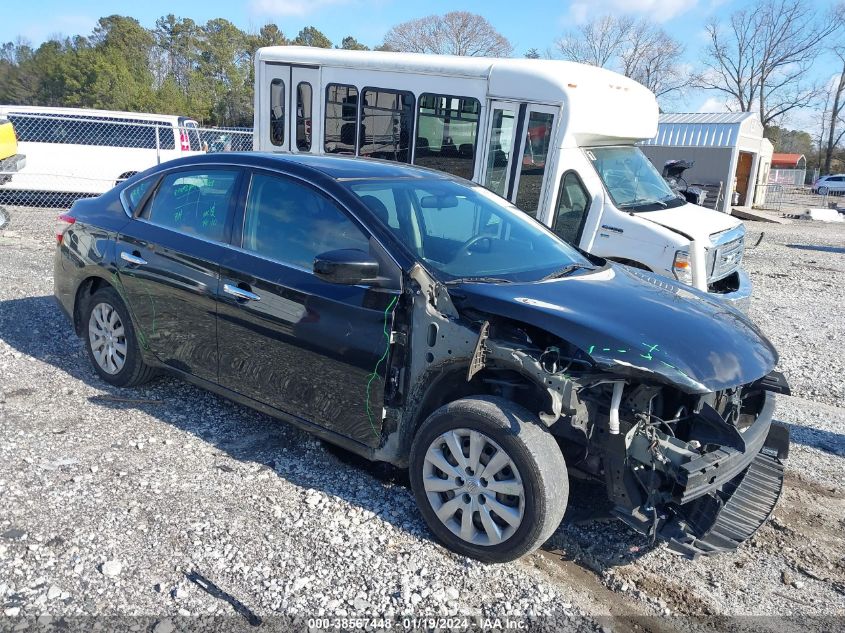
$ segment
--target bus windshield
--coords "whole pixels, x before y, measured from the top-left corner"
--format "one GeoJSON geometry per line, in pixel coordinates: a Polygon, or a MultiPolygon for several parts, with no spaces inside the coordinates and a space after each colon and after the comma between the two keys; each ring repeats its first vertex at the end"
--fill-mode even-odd
{"type": "Polygon", "coordinates": [[[440,179],[355,180],[345,183],[387,228],[422,261],[447,281],[512,282],[531,282],[554,276],[563,276],[576,270],[593,268],[591,262],[544,226],[509,203],[481,187],[440,179]]]}
{"type": "Polygon", "coordinates": [[[611,147],[593,147],[585,150],[586,155],[593,165],[617,208],[632,211],[649,211],[658,209],[682,206],[686,202],[675,194],[641,150],[634,146],[615,146],[611,147]]]}

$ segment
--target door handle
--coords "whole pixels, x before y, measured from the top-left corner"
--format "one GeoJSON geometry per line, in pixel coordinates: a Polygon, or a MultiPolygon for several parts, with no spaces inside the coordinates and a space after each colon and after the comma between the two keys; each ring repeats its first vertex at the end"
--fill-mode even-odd
{"type": "Polygon", "coordinates": [[[126,251],[121,251],[120,257],[125,261],[131,264],[136,265],[146,265],[147,261],[139,256],[130,253],[126,251]]]}
{"type": "Polygon", "coordinates": [[[261,300],[260,296],[248,290],[226,283],[223,287],[224,292],[235,297],[240,300],[257,301],[261,300]]]}

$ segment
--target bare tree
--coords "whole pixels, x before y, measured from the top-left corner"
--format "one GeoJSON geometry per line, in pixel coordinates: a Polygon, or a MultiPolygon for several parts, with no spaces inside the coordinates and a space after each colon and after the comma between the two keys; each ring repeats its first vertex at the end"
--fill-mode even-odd
{"type": "MultiPolygon", "coordinates": [[[[830,173],[833,156],[837,147],[845,135],[845,45],[833,45],[830,50],[838,57],[841,70],[838,77],[833,79],[826,90],[826,106],[823,115],[823,126],[826,138],[824,140],[824,159],[821,167],[824,173],[830,173]]],[[[845,20],[845,1],[836,7],[832,14],[837,23],[841,25],[845,20]]]]}
{"type": "Polygon", "coordinates": [[[681,61],[684,50],[684,46],[659,27],[642,20],[632,24],[625,47],[620,56],[621,65],[623,74],[641,83],[654,93],[658,98],[686,88],[693,82],[694,77],[690,69],[684,66],[681,61]]]}
{"type": "Polygon", "coordinates": [[[838,77],[833,77],[824,92],[824,106],[821,113],[821,131],[819,142],[822,157],[819,163],[823,173],[830,173],[831,163],[837,147],[845,136],[845,48],[837,51],[841,68],[838,77]]]}
{"type": "Polygon", "coordinates": [[[557,49],[564,58],[574,61],[614,69],[646,86],[659,97],[684,89],[693,82],[693,74],[682,64],[681,57],[684,51],[684,46],[659,27],[644,19],[636,20],[628,16],[607,15],[592,20],[555,41],[557,49]]]}
{"type": "Polygon", "coordinates": [[[631,31],[633,21],[630,17],[624,16],[607,15],[602,17],[595,18],[580,26],[577,30],[567,33],[556,41],[556,46],[563,57],[571,61],[602,67],[608,67],[619,58],[631,31]]]}
{"type": "Polygon", "coordinates": [[[698,86],[726,94],[740,111],[752,111],[756,106],[762,124],[768,127],[790,111],[805,107],[819,96],[819,87],[806,80],[808,70],[821,51],[824,40],[839,28],[839,24],[828,17],[822,20],[812,3],[800,3],[789,0],[770,0],[750,10],[738,10],[731,15],[726,29],[717,21],[711,21],[706,28],[709,40],[705,53],[705,69],[698,86]]]}
{"type": "Polygon", "coordinates": [[[385,36],[383,46],[390,50],[410,52],[475,56],[505,57],[510,55],[514,49],[511,43],[492,26],[483,16],[463,11],[456,11],[441,15],[432,15],[399,24],[391,28],[385,36]]]}

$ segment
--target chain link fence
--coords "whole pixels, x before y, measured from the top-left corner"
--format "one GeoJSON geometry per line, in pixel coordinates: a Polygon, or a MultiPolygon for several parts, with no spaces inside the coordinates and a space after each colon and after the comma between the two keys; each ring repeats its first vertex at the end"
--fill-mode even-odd
{"type": "Polygon", "coordinates": [[[772,168],[769,173],[768,184],[778,184],[786,186],[800,187],[807,183],[806,179],[807,173],[807,169],[778,169],[772,168]]]}
{"type": "Polygon", "coordinates": [[[809,186],[794,186],[778,183],[770,183],[765,185],[757,185],[757,200],[764,200],[758,204],[754,204],[756,208],[775,211],[790,215],[803,213],[807,208],[826,208],[837,205],[845,207],[845,192],[831,192],[824,194],[815,193],[809,186]]]}
{"type": "Polygon", "coordinates": [[[0,205],[9,205],[68,208],[76,199],[101,195],[123,180],[156,165],[177,158],[209,152],[252,151],[252,128],[200,128],[195,122],[179,117],[157,117],[164,120],[150,121],[128,112],[113,116],[97,113],[60,114],[52,113],[16,112],[12,107],[0,108],[0,115],[11,121],[18,141],[17,153],[26,159],[15,164],[0,163],[0,205]]]}

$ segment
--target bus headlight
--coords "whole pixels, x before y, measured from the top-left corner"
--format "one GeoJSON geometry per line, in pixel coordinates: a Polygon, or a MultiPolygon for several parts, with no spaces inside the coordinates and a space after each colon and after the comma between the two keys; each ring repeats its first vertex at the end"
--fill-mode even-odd
{"type": "Polygon", "coordinates": [[[693,284],[692,272],[690,256],[688,251],[678,250],[680,251],[676,251],[673,263],[672,272],[677,280],[685,284],[693,284]]]}

